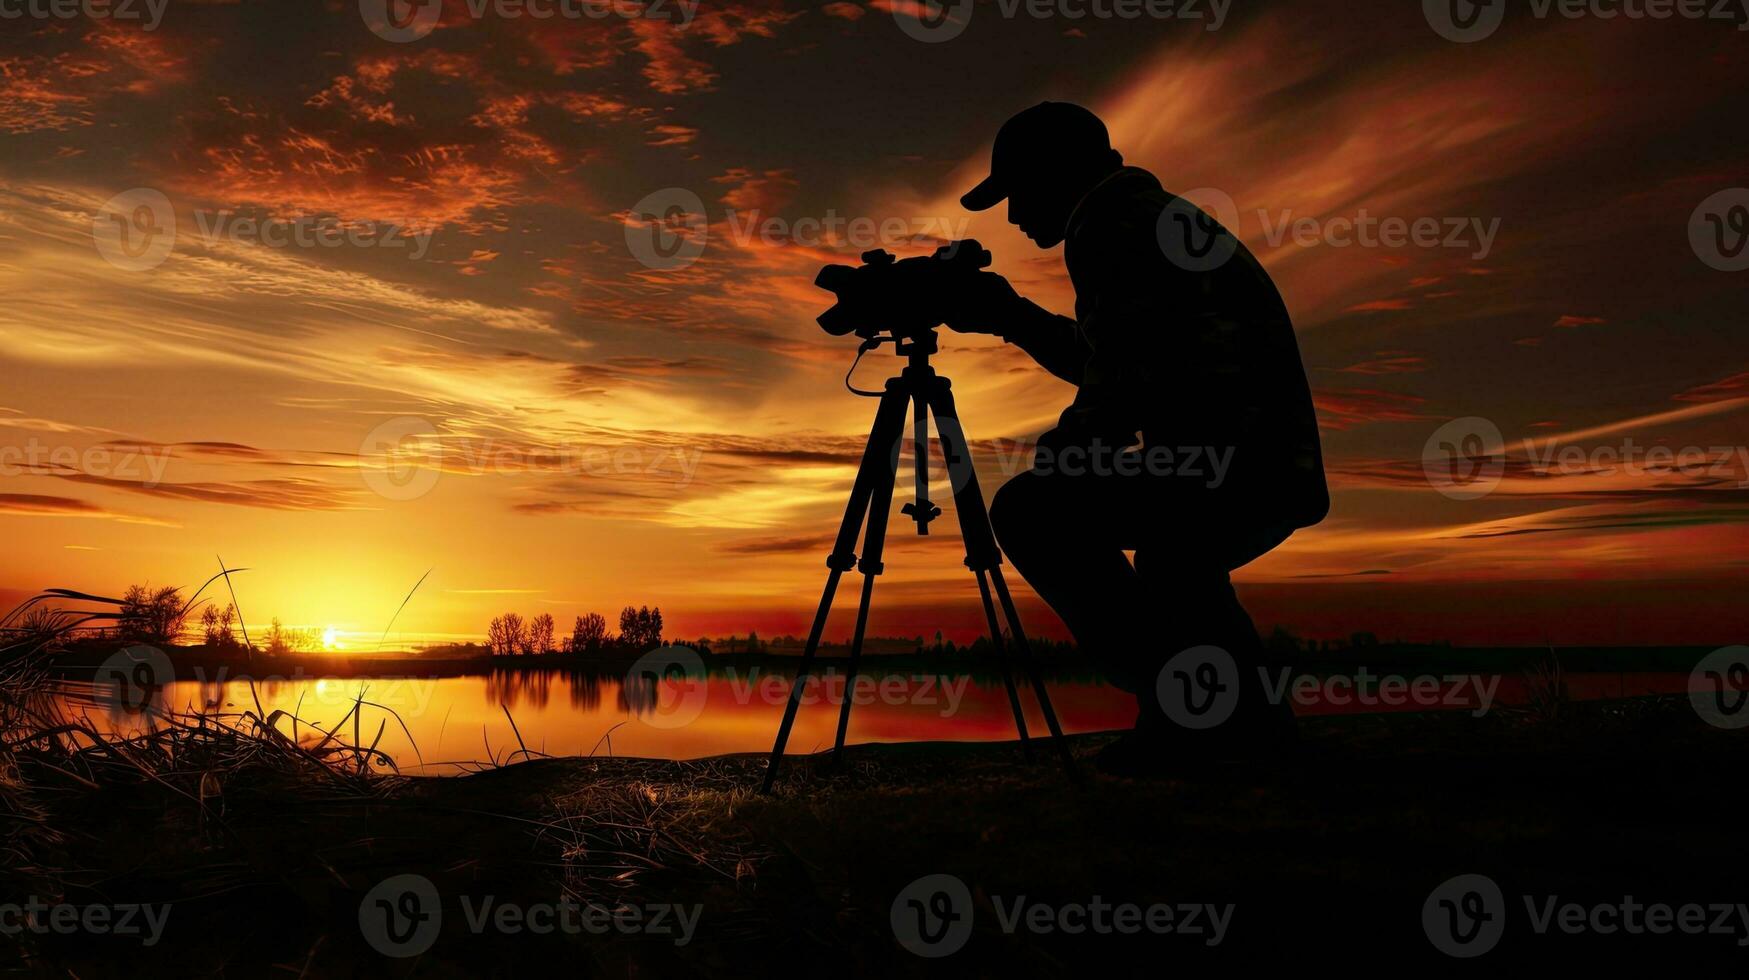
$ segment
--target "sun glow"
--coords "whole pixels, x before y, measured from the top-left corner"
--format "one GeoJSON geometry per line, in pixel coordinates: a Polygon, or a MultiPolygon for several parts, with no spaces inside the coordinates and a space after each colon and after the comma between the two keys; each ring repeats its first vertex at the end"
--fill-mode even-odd
{"type": "Polygon", "coordinates": [[[322,633],[321,638],[322,647],[326,650],[336,650],[341,649],[342,645],[339,640],[338,635],[338,630],[332,625],[325,627],[322,633]]]}

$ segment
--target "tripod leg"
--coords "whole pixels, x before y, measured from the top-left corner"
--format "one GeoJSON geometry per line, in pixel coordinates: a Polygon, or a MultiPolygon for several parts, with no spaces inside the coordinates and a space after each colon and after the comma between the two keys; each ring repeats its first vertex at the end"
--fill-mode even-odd
{"type": "Polygon", "coordinates": [[[863,554],[857,566],[863,575],[860,603],[846,671],[846,681],[834,745],[833,761],[841,759],[847,732],[871,602],[875,579],[883,570],[882,555],[898,465],[898,444],[896,439],[885,463],[889,467],[886,481],[876,481],[870,499],[863,554]]]}
{"type": "Polygon", "coordinates": [[[840,527],[833,552],[827,559],[829,573],[796,677],[793,682],[762,786],[762,792],[768,793],[774,785],[806,684],[811,672],[835,593],[843,573],[855,565],[855,541],[876,489],[883,486],[889,501],[894,477],[894,467],[890,461],[902,432],[909,397],[905,388],[895,379],[889,381],[880,403],[840,527]]]}
{"type": "MultiPolygon", "coordinates": [[[[987,571],[1010,628],[1017,653],[1028,673],[1035,694],[1067,774],[1078,784],[1079,776],[1041,675],[1031,656],[1017,612],[1000,569],[1001,559],[978,482],[968,442],[960,425],[949,385],[945,378],[940,378],[932,393],[931,404],[953,488],[955,504],[967,548],[966,564],[978,574],[981,587],[987,571]]],[[[1000,642],[993,612],[989,616],[994,642],[1000,642]]],[[[1025,730],[1016,699],[1017,723],[1025,730]]]]}
{"type": "Polygon", "coordinates": [[[832,568],[829,573],[803,655],[791,688],[762,787],[762,792],[769,793],[776,779],[781,759],[790,735],[804,687],[816,656],[819,642],[842,572],[840,568],[832,568]]]}
{"type": "Polygon", "coordinates": [[[986,572],[995,568],[1000,560],[966,440],[957,418],[949,384],[946,379],[937,377],[933,382],[930,399],[967,555],[964,563],[975,573],[984,605],[992,646],[1000,665],[1024,751],[1031,758],[1031,745],[1023,711],[1007,657],[1001,628],[990,595],[986,572]]]}
{"type": "Polygon", "coordinates": [[[991,596],[990,586],[984,569],[976,569],[975,575],[992,639],[992,646],[1000,664],[1003,680],[1015,719],[1025,758],[1030,762],[1033,757],[1032,746],[1022,707],[991,596]]]}
{"type": "Polygon", "coordinates": [[[991,577],[1013,637],[1017,653],[1028,674],[1051,736],[1065,770],[1073,782],[1080,784],[1080,773],[1075,764],[1037,664],[1032,657],[1029,645],[1021,626],[1017,611],[1000,568],[990,569],[991,577]]]}
{"type": "Polygon", "coordinates": [[[858,615],[850,652],[845,672],[845,686],[837,725],[832,758],[835,765],[842,757],[854,695],[859,675],[859,664],[868,615],[872,599],[874,576],[864,572],[858,615]]]}

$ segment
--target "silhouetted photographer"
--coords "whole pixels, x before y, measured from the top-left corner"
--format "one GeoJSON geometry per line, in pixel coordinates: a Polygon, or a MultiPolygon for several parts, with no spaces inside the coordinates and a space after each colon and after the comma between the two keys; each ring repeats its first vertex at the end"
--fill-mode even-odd
{"type": "Polygon", "coordinates": [[[946,323],[957,331],[1000,335],[1078,391],[1056,426],[1041,436],[1032,469],[1013,478],[995,494],[989,515],[1004,553],[1062,618],[1082,648],[1104,659],[1113,681],[1138,695],[1137,730],[1109,750],[1102,763],[1121,770],[1171,764],[1179,747],[1222,754],[1275,746],[1292,735],[1292,710],[1267,700],[1258,673],[1263,647],[1228,575],[1324,517],[1329,505],[1313,404],[1288,312],[1263,266],[1226,228],[1139,168],[1124,166],[1101,120],[1081,106],[1046,101],[1005,122],[995,140],[990,176],[960,199],[972,211],[1008,202],[1008,219],[1043,249],[1065,243],[1064,258],[1076,295],[1074,318],[1049,312],[1021,296],[997,273],[977,271],[950,295],[946,323]],[[1173,697],[1207,698],[1236,687],[1239,698],[1221,723],[1204,726],[1174,710],[1173,697]],[[1227,653],[1231,664],[1195,677],[1163,670],[1175,653],[1206,644],[1227,653]]]}

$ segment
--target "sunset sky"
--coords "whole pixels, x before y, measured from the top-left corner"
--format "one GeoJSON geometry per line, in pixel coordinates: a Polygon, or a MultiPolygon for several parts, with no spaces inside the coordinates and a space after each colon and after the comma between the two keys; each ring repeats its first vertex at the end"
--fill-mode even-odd
{"type": "MultiPolygon", "coordinates": [[[[1293,314],[1323,424],[1332,514],[1236,576],[1261,627],[1477,643],[1745,643],[1749,573],[1749,272],[1715,269],[1690,241],[1702,201],[1749,183],[1741,114],[1749,79],[1749,33],[1717,20],[1535,19],[1519,4],[1490,38],[1458,45],[1434,32],[1418,2],[1233,2],[1223,21],[1005,17],[996,2],[972,5],[957,37],[927,44],[903,29],[910,0],[813,4],[703,1],[685,25],[646,17],[476,18],[456,0],[428,36],[398,44],[375,34],[356,2],[168,2],[159,24],[83,17],[0,21],[0,511],[0,602],[55,586],[114,593],[133,581],[196,585],[226,563],[251,569],[236,580],[246,622],[328,627],[368,648],[419,576],[432,572],[394,626],[399,640],[476,637],[496,612],[574,614],[659,603],[674,636],[804,632],[873,406],[841,385],[855,346],[819,331],[815,269],[876,245],[915,254],[948,237],[979,237],[1022,292],[1061,312],[1073,305],[1059,250],[1039,252],[994,211],[968,215],[956,198],[984,173],[995,127],[1039,99],[1077,100],[1103,115],[1118,149],[1180,193],[1212,187],[1235,202],[1239,232],[1273,274],[1293,314]],[[1504,478],[1486,497],[1455,500],[1425,478],[1423,448],[1449,420],[1486,418],[1507,442],[1504,478]],[[175,243],[160,265],[130,270],[100,248],[107,200],[138,188],[161,193],[174,212],[175,243]],[[700,200],[693,262],[652,269],[629,243],[650,240],[638,203],[677,190],[700,200]],[[1328,232],[1360,217],[1459,224],[1464,243],[1385,247],[1280,232],[1301,218],[1328,232]],[[1625,446],[1711,453],[1707,466],[1622,466],[1598,454],[1625,446]],[[352,229],[341,244],[265,242],[243,221],[352,229]],[[875,242],[822,240],[809,222],[838,216],[905,227],[875,242]],[[1537,454],[1574,445],[1582,464],[1541,471],[1537,454]],[[780,219],[790,236],[747,235],[752,216],[780,219]]],[[[943,356],[991,494],[1073,394],[1016,350],[945,332],[943,356]]],[[[974,635],[980,611],[949,520],[923,540],[895,522],[871,633],[974,635]]],[[[892,357],[865,357],[857,383],[877,387],[892,357]]]]}

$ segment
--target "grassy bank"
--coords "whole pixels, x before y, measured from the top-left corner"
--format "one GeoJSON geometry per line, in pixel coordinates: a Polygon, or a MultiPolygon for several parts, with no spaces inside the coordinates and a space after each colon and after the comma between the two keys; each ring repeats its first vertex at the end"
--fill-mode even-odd
{"type": "MultiPolygon", "coordinates": [[[[1096,775],[1078,793],[1044,760],[1028,764],[1013,745],[910,744],[855,747],[840,763],[799,758],[775,796],[753,794],[763,760],[740,756],[690,763],[611,759],[540,759],[455,779],[406,779],[331,759],[324,775],[270,754],[214,756],[219,744],[185,744],[153,769],[57,772],[51,759],[18,755],[11,777],[26,786],[32,833],[8,846],[30,859],[7,868],[7,890],[56,895],[69,903],[171,902],[164,939],[150,950],[126,939],[36,935],[3,948],[47,973],[250,973],[277,967],[295,974],[505,975],[560,961],[591,975],[764,975],[779,960],[858,975],[1070,975],[1096,968],[1130,976],[1138,964],[1290,956],[1309,961],[1379,955],[1436,957],[1420,931],[1421,902],[1433,886],[1457,873],[1486,872],[1511,893],[1712,903],[1743,898],[1736,871],[1749,848],[1736,828],[1744,737],[1701,727],[1683,702],[1664,699],[1569,709],[1560,720],[1459,715],[1346,718],[1307,722],[1303,748],[1269,766],[1186,771],[1179,779],[1127,780],[1096,775]],[[1005,933],[996,912],[1018,897],[1059,905],[1097,897],[1113,903],[1235,903],[1229,934],[1216,948],[1189,937],[1005,933]],[[614,908],[673,902],[700,909],[696,934],[683,946],[670,937],[478,932],[466,916],[486,900],[525,906],[570,899],[614,908]],[[954,874],[973,894],[975,927],[965,951],[941,961],[918,958],[895,943],[889,918],[895,895],[926,874],[954,874]],[[359,905],[380,881],[408,873],[426,877],[441,898],[443,927],[426,954],[405,960],[385,959],[360,932],[359,905]]],[[[1682,951],[1707,942],[1735,951],[1728,937],[1680,937],[1682,951]]],[[[1586,941],[1528,936],[1521,928],[1507,946],[1586,941]]],[[[1107,736],[1076,739],[1083,761],[1107,736]]]]}

